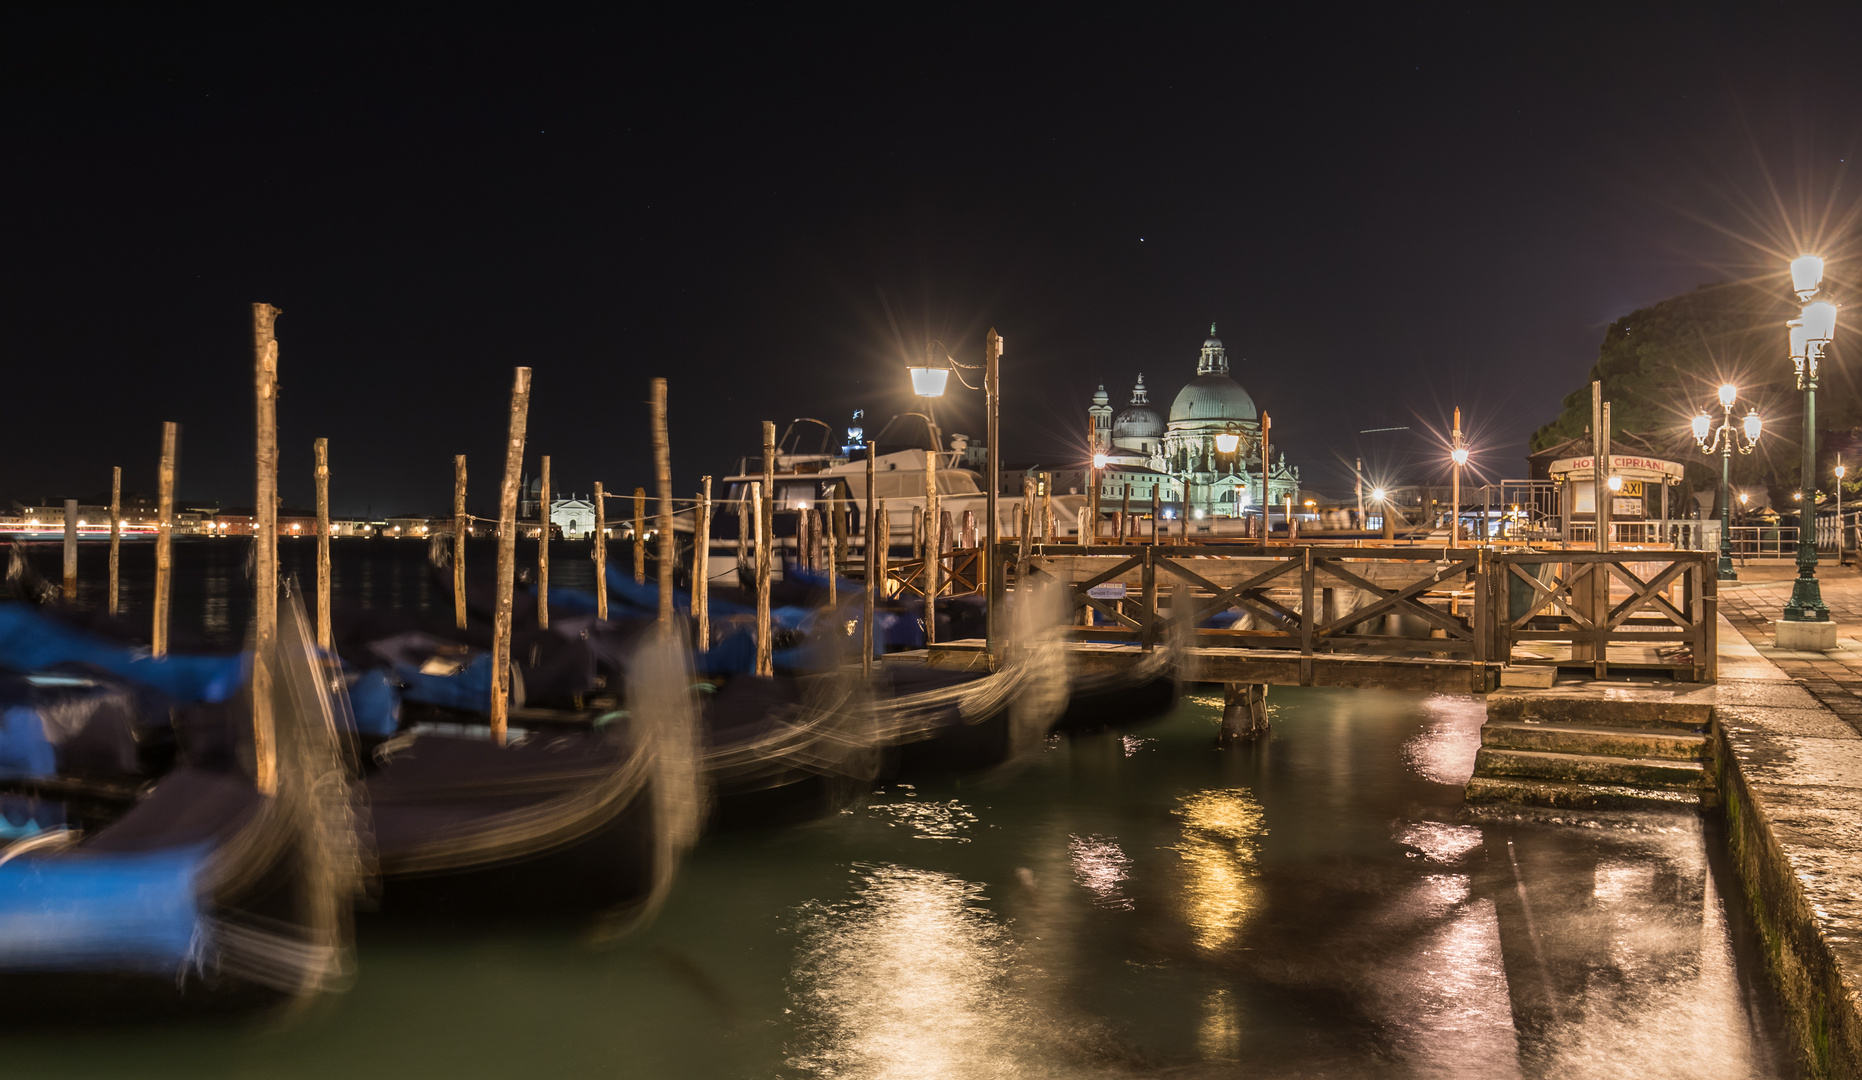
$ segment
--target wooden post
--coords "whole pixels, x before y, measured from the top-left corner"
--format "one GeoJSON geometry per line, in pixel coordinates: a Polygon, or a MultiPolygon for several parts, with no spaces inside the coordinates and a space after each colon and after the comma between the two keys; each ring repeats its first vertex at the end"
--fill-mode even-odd
{"type": "Polygon", "coordinates": [[[328,495],[330,472],[328,461],[328,438],[319,438],[314,441],[315,489],[317,520],[316,603],[317,619],[316,638],[318,647],[326,653],[332,649],[331,606],[331,534],[328,495]]]}
{"type": "Polygon", "coordinates": [[[1053,505],[1053,472],[1044,472],[1042,484],[1042,541],[1046,544],[1053,544],[1057,542],[1057,525],[1053,505]]]}
{"type": "Polygon", "coordinates": [[[537,616],[539,628],[547,629],[549,625],[548,592],[549,586],[549,563],[552,489],[550,471],[550,457],[544,454],[540,458],[539,493],[539,509],[540,529],[538,551],[537,600],[537,616]]]}
{"type": "Polygon", "coordinates": [[[661,632],[669,635],[673,629],[674,606],[674,573],[676,557],[670,465],[670,450],[667,412],[668,388],[666,378],[654,378],[651,384],[652,433],[656,472],[658,547],[658,615],[661,632]]]}
{"type": "Polygon", "coordinates": [[[763,474],[761,526],[770,546],[774,546],[773,518],[776,499],[774,483],[775,470],[776,438],[774,421],[762,421],[762,470],[763,474]]]}
{"type": "Polygon", "coordinates": [[[709,577],[709,547],[712,511],[711,487],[713,478],[707,474],[701,478],[701,488],[695,513],[693,567],[692,610],[695,621],[695,640],[697,650],[707,650],[710,644],[710,630],[708,605],[709,577]]]}
{"type": "Polygon", "coordinates": [[[913,507],[911,531],[912,537],[912,556],[914,560],[923,559],[925,550],[923,522],[925,515],[921,507],[913,507]]]}
{"type": "Polygon", "coordinates": [[[1263,492],[1261,497],[1262,519],[1262,544],[1264,548],[1271,539],[1271,466],[1270,461],[1271,419],[1264,410],[1261,414],[1261,456],[1263,492]]]}
{"type": "Polygon", "coordinates": [[[751,482],[751,502],[754,521],[756,603],[756,650],[755,673],[761,676],[773,675],[773,657],[770,620],[770,539],[766,526],[767,518],[761,483],[751,482]]]}
{"type": "Polygon", "coordinates": [[[597,480],[594,484],[595,523],[593,557],[595,565],[597,614],[598,620],[606,621],[608,617],[608,589],[606,581],[606,540],[605,495],[602,483],[597,480]]]}
{"type": "Polygon", "coordinates": [[[836,486],[835,494],[830,501],[830,516],[829,529],[830,551],[828,562],[829,606],[838,611],[838,577],[845,553],[846,530],[842,503],[836,486]]]}
{"type": "Polygon", "coordinates": [[[455,455],[455,480],[453,501],[454,519],[454,538],[453,585],[456,627],[463,630],[467,625],[467,609],[465,583],[465,560],[466,540],[470,527],[466,508],[467,466],[466,455],[455,455]]]}
{"type": "Polygon", "coordinates": [[[992,326],[985,340],[985,377],[986,430],[985,447],[987,455],[983,557],[979,570],[986,587],[985,649],[992,669],[1000,658],[1004,646],[1003,619],[1006,607],[1005,578],[999,557],[1000,525],[999,495],[1001,484],[1001,461],[999,424],[1001,389],[1000,365],[1003,343],[1001,335],[992,326]]]}
{"type": "Polygon", "coordinates": [[[875,560],[872,580],[877,591],[876,599],[885,597],[889,590],[889,566],[891,526],[887,500],[879,498],[872,531],[869,535],[869,545],[878,543],[876,551],[870,546],[868,551],[874,551],[875,560]]]}
{"type": "Polygon", "coordinates": [[[874,441],[867,440],[865,502],[862,524],[864,531],[863,575],[865,583],[862,604],[862,673],[870,676],[873,661],[875,608],[877,591],[883,586],[883,576],[875,577],[876,555],[876,535],[882,547],[886,538],[884,533],[876,532],[874,488],[876,481],[876,450],[874,441]]]}
{"type": "Polygon", "coordinates": [[[1151,517],[1151,545],[1156,546],[1159,540],[1159,521],[1161,514],[1161,482],[1153,482],[1151,517]]]}
{"type": "Polygon", "coordinates": [[[109,615],[116,615],[119,610],[119,557],[121,514],[121,466],[113,467],[113,475],[110,508],[110,546],[108,572],[107,608],[109,615]]]}
{"type": "Polygon", "coordinates": [[[514,602],[516,534],[522,463],[527,431],[527,412],[531,381],[531,368],[516,367],[514,377],[507,432],[506,457],[500,490],[499,523],[490,697],[490,727],[493,744],[502,746],[506,742],[510,687],[512,617],[514,602]]]}
{"type": "Polygon", "coordinates": [[[174,496],[178,434],[178,424],[164,421],[162,446],[158,477],[158,519],[155,543],[155,572],[151,642],[151,654],[158,658],[168,653],[168,637],[174,496]]]}
{"type": "Polygon", "coordinates": [[[277,554],[277,435],[276,398],[279,352],[274,330],[279,310],[267,303],[256,303],[251,307],[255,362],[256,440],[255,545],[254,549],[255,625],[251,688],[256,788],[264,795],[274,795],[277,784],[277,758],[274,734],[273,691],[276,657],[278,581],[277,554]]]}
{"type": "MultiPolygon", "coordinates": [[[[1100,471],[1097,466],[1092,466],[1087,473],[1089,484],[1088,503],[1087,508],[1090,526],[1081,530],[1080,544],[1088,546],[1095,544],[1098,538],[1098,525],[1100,514],[1100,494],[1101,482],[1100,471]]],[[[1084,609],[1091,612],[1089,607],[1084,609]]]]}
{"type": "Polygon", "coordinates": [[[64,601],[71,604],[76,598],[77,576],[78,500],[68,498],[64,503],[63,544],[63,575],[62,593],[64,601]]]}
{"type": "Polygon", "coordinates": [[[1131,500],[1131,485],[1128,483],[1123,485],[1122,499],[1118,532],[1118,542],[1121,546],[1126,543],[1129,529],[1131,500]]]}
{"type": "Polygon", "coordinates": [[[645,493],[643,488],[636,487],[633,497],[633,522],[634,540],[633,545],[634,567],[634,576],[637,584],[645,584],[645,493]]]}
{"type": "Polygon", "coordinates": [[[925,611],[925,642],[928,650],[935,639],[936,598],[940,590],[941,553],[938,533],[937,492],[937,451],[926,451],[926,486],[924,524],[925,553],[923,563],[923,576],[925,611]]]}
{"type": "Polygon", "coordinates": [[[1035,481],[1032,475],[1024,475],[1023,487],[1022,524],[1020,536],[1018,573],[1025,577],[1032,550],[1033,538],[1035,531],[1035,481]]]}

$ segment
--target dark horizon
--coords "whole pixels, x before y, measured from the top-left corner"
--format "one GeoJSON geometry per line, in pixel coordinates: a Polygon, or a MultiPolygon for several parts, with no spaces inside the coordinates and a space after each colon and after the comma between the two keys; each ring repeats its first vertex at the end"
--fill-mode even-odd
{"type": "MultiPolygon", "coordinates": [[[[1527,438],[1583,380],[1612,318],[1709,281],[1782,290],[1789,248],[1824,243],[1836,288],[1850,279],[1846,164],[1862,114],[1853,13],[1787,5],[1762,9],[1245,14],[1218,21],[1088,17],[889,28],[799,12],[756,13],[715,25],[543,15],[499,23],[309,10],[236,21],[206,11],[100,7],[9,12],[0,52],[0,135],[11,152],[0,343],[13,394],[0,500],[107,491],[110,466],[123,465],[125,490],[152,491],[162,420],[183,424],[179,496],[235,506],[252,502],[250,302],[279,305],[283,498],[310,503],[312,438],[331,438],[333,508],[342,514],[449,508],[453,453],[469,455],[474,508],[493,501],[512,366],[535,368],[526,471],[548,452],[561,490],[652,486],[645,403],[650,377],[669,378],[676,491],[757,452],[760,420],[812,416],[837,424],[863,406],[870,431],[912,405],[902,368],[933,337],[974,363],[990,326],[1004,334],[1004,458],[1051,461],[1082,455],[1085,407],[1100,382],[1118,404],[1140,371],[1164,404],[1189,377],[1210,322],[1304,482],[1331,497],[1349,493],[1349,458],[1395,455],[1362,429],[1409,426],[1425,448],[1459,404],[1487,479],[1521,475],[1527,438]]],[[[943,427],[981,436],[981,395],[953,388],[943,427]]]]}

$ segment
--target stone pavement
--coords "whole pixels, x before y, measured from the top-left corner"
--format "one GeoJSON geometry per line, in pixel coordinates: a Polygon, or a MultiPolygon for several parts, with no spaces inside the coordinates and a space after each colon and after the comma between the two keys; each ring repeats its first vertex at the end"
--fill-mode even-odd
{"type": "Polygon", "coordinates": [[[1741,568],[1742,582],[1720,584],[1719,683],[1711,688],[1718,740],[1714,765],[1730,847],[1773,979],[1786,1004],[1789,1025],[1809,1077],[1862,1077],[1862,734],[1862,575],[1843,567],[1822,575],[1824,597],[1838,623],[1839,650],[1827,655],[1776,650],[1771,627],[1790,591],[1793,567],[1779,565],[1741,568]]]}
{"type": "Polygon", "coordinates": [[[1739,569],[1740,581],[1719,583],[1719,612],[1756,651],[1857,731],[1862,733],[1862,571],[1825,562],[1818,569],[1822,596],[1838,626],[1838,650],[1828,653],[1798,652],[1776,649],[1773,625],[1789,598],[1796,572],[1794,563],[1753,563],[1739,569]]]}

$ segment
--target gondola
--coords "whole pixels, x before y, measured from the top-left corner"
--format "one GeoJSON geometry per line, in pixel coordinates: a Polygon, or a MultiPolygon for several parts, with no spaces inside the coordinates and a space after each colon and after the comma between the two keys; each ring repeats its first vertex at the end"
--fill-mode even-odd
{"type": "MultiPolygon", "coordinates": [[[[98,828],[70,821],[48,823],[0,849],[0,997],[9,1023],[58,1024],[246,1008],[296,999],[340,983],[349,973],[348,909],[360,867],[332,698],[303,635],[301,606],[291,603],[296,618],[282,620],[275,699],[278,772],[275,791],[261,793],[249,769],[209,769],[183,763],[136,791],[128,808],[98,828]]],[[[31,797],[39,809],[60,810],[58,800],[43,794],[31,797]]]]}

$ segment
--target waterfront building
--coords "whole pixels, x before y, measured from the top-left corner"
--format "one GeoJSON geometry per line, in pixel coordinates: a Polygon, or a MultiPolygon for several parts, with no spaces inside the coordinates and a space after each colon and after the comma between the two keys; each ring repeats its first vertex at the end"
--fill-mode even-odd
{"type": "Polygon", "coordinates": [[[572,497],[551,500],[550,520],[564,539],[583,539],[592,535],[595,527],[595,508],[592,498],[587,499],[572,497]]]}
{"type": "Polygon", "coordinates": [[[1093,453],[1106,455],[1100,490],[1102,506],[1120,501],[1128,486],[1134,505],[1149,505],[1154,491],[1166,507],[1200,517],[1235,517],[1266,500],[1279,507],[1288,497],[1300,504],[1300,470],[1287,464],[1284,452],[1274,452],[1270,476],[1261,476],[1261,417],[1252,396],[1231,376],[1229,359],[1212,323],[1210,336],[1203,343],[1194,378],[1175,396],[1166,416],[1153,407],[1141,372],[1126,407],[1115,414],[1103,384],[1094,395],[1088,416],[1093,453]],[[1224,435],[1235,436],[1235,450],[1223,452],[1216,441],[1224,435]]]}

